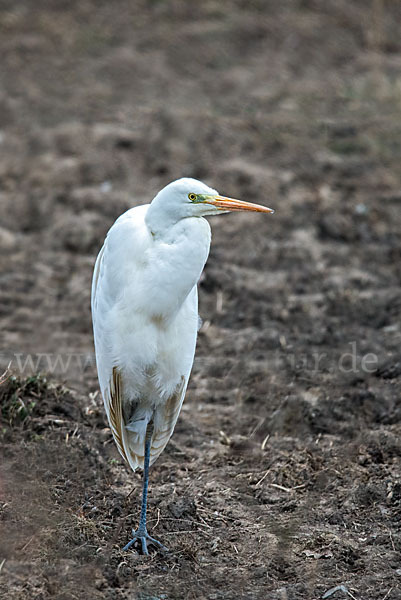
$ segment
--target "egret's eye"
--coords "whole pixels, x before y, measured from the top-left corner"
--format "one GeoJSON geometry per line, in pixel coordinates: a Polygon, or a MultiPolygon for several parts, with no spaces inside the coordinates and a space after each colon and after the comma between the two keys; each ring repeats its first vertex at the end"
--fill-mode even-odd
{"type": "Polygon", "coordinates": [[[191,202],[195,202],[197,198],[197,195],[193,193],[189,193],[188,196],[188,197],[191,202]]]}

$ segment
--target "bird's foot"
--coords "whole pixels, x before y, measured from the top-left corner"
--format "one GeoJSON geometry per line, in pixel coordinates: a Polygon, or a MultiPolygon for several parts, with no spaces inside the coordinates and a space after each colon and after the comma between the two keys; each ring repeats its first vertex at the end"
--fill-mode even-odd
{"type": "Polygon", "coordinates": [[[139,554],[145,555],[149,555],[149,550],[157,551],[158,550],[166,551],[168,550],[162,543],[155,539],[150,536],[145,528],[143,529],[139,528],[138,530],[132,530],[133,538],[124,546],[123,551],[126,551],[133,546],[139,554]]]}

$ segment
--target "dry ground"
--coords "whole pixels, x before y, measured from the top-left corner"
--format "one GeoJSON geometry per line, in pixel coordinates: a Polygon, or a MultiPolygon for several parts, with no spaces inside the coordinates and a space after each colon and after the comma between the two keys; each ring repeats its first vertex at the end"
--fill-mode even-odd
{"type": "Polygon", "coordinates": [[[401,4],[393,0],[303,0],[231,2],[48,0],[1,1],[0,6],[0,285],[1,369],[10,364],[14,377],[0,387],[1,414],[0,515],[0,597],[5,600],[220,599],[312,600],[317,599],[397,600],[401,598],[401,360],[400,356],[401,196],[401,4]],[[204,320],[188,396],[173,439],[151,472],[150,530],[170,548],[169,555],[146,558],[120,551],[137,520],[141,478],[128,472],[114,448],[97,393],[89,309],[90,280],[94,259],[110,223],[128,207],[151,199],[160,187],[183,174],[199,178],[229,195],[276,207],[273,218],[235,214],[213,219],[213,249],[200,285],[200,309],[204,320]]]}

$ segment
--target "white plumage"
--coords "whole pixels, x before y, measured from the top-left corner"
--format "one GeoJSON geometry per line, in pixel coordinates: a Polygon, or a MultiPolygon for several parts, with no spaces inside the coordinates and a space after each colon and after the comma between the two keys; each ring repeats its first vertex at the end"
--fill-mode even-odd
{"type": "Polygon", "coordinates": [[[214,190],[197,180],[184,178],[167,185],[149,205],[135,207],[120,216],[111,228],[96,261],[92,286],[92,311],[98,376],[108,420],[120,453],[133,469],[143,467],[145,436],[148,424],[153,421],[153,434],[151,439],[150,464],[159,456],[172,434],[183,402],[194,357],[198,325],[198,307],[197,284],[209,253],[211,234],[209,224],[202,216],[235,210],[256,210],[262,212],[274,212],[267,208],[222,197],[214,190]]]}

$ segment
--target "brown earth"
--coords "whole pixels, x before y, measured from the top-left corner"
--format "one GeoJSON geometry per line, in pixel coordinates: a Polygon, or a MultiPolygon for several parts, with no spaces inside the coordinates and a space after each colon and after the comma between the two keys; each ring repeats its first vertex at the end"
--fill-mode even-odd
{"type": "Polygon", "coordinates": [[[319,599],[395,600],[401,598],[401,360],[400,356],[401,194],[401,4],[395,0],[188,1],[1,0],[0,9],[0,314],[2,371],[10,364],[14,376],[0,387],[1,412],[0,521],[0,598],[5,600],[220,599],[314,600],[319,599]],[[89,306],[91,270],[105,233],[117,216],[131,205],[149,201],[164,184],[183,175],[198,177],[228,195],[276,207],[274,217],[235,214],[213,219],[214,245],[200,285],[201,332],[189,391],[174,437],[151,471],[149,526],[152,533],[170,548],[169,554],[146,557],[120,552],[138,518],[142,476],[129,472],[114,447],[97,392],[89,306]]]}

